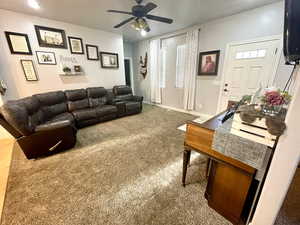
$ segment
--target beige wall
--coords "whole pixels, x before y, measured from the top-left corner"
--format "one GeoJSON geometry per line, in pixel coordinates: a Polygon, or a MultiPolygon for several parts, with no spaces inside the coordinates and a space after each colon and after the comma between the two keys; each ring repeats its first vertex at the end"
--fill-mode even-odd
{"type": "Polygon", "coordinates": [[[81,88],[92,86],[103,86],[107,88],[117,85],[125,83],[124,66],[124,58],[123,39],[121,35],[75,25],[12,12],[0,9],[0,46],[1,50],[0,59],[0,79],[4,80],[8,87],[7,93],[4,97],[5,100],[18,98],[38,93],[55,90],[59,90],[81,88]],[[84,44],[91,44],[99,46],[99,51],[115,52],[119,54],[119,69],[102,69],[99,61],[87,61],[86,55],[71,55],[70,49],[60,49],[39,47],[34,29],[34,25],[39,25],[57,28],[65,30],[67,36],[73,36],[82,38],[84,44]],[[33,56],[15,55],[11,54],[3,31],[19,32],[28,34],[33,52],[33,56]],[[61,72],[61,65],[60,56],[74,57],[83,68],[85,72],[85,76],[69,77],[63,77],[59,75],[61,72]],[[20,59],[33,59],[40,80],[37,82],[30,82],[26,81],[20,63],[20,59]],[[58,65],[54,66],[50,65],[38,65],[35,53],[35,51],[48,51],[55,52],[58,65]]]}
{"type": "Polygon", "coordinates": [[[150,83],[149,64],[150,64],[149,57],[149,41],[147,40],[143,41],[134,43],[133,48],[133,57],[134,77],[134,82],[135,94],[138,95],[144,96],[144,101],[146,102],[150,102],[150,94],[151,96],[150,83]],[[143,77],[140,73],[139,70],[139,64],[140,56],[143,56],[143,60],[145,56],[146,51],[148,54],[148,73],[145,79],[143,77]]]}
{"type": "Polygon", "coordinates": [[[300,118],[299,120],[300,108],[299,102],[300,100],[300,76],[299,65],[296,74],[296,80],[295,91],[293,97],[286,119],[287,130],[285,132],[280,138],[274,154],[266,180],[257,207],[253,220],[251,225],[270,225],[274,224],[275,220],[285,198],[286,194],[293,179],[295,172],[300,161],[300,155],[299,128],[300,118]]]}
{"type": "MultiPolygon", "coordinates": [[[[284,7],[283,2],[279,2],[231,16],[216,20],[200,25],[199,44],[199,51],[221,50],[219,69],[218,76],[205,76],[197,77],[196,86],[196,111],[204,114],[208,114],[212,115],[216,113],[223,69],[226,46],[228,43],[252,39],[267,36],[283,34],[283,21],[284,7]]],[[[137,68],[138,68],[137,61],[139,55],[143,54],[149,47],[147,45],[148,41],[142,41],[140,42],[134,43],[135,71],[136,82],[135,86],[139,93],[144,94],[146,101],[150,101],[150,96],[148,93],[150,89],[150,80],[141,80],[137,68]]],[[[290,66],[285,66],[283,56],[277,73],[277,85],[280,86],[286,81],[292,69],[290,66]]]]}

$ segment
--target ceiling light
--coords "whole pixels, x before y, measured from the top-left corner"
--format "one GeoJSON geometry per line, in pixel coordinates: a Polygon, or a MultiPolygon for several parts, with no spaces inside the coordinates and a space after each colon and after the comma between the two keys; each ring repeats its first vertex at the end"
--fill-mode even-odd
{"type": "Polygon", "coordinates": [[[144,36],[148,35],[147,34],[147,33],[143,28],[141,31],[141,35],[144,36]]]}
{"type": "Polygon", "coordinates": [[[37,10],[41,8],[40,7],[39,3],[35,0],[28,0],[28,5],[32,8],[37,10]]]}

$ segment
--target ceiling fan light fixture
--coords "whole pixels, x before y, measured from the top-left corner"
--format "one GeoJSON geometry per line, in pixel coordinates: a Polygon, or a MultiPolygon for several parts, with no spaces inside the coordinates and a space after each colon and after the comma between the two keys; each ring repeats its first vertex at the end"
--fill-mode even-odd
{"type": "Polygon", "coordinates": [[[132,28],[138,31],[140,30],[140,28],[139,24],[137,20],[135,20],[131,25],[132,28]]]}
{"type": "Polygon", "coordinates": [[[146,32],[143,28],[140,33],[141,33],[141,37],[142,35],[143,37],[147,35],[147,30],[146,32]]]}

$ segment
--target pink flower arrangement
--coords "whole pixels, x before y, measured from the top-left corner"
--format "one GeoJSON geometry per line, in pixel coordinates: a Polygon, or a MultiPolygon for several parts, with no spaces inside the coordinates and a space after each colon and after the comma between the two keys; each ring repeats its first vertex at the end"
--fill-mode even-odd
{"type": "Polygon", "coordinates": [[[267,91],[262,98],[262,102],[267,105],[272,106],[280,106],[286,104],[288,104],[290,101],[291,97],[287,92],[283,92],[279,90],[277,91],[267,91]]]}

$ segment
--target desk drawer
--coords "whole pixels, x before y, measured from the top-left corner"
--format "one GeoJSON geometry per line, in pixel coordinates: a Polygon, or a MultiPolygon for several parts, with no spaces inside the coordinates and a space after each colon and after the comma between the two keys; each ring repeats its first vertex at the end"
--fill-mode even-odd
{"type": "Polygon", "coordinates": [[[187,145],[190,147],[201,150],[211,150],[211,146],[212,146],[214,132],[210,130],[203,128],[200,127],[193,124],[188,123],[187,125],[187,129],[185,141],[186,145],[187,145]]]}

